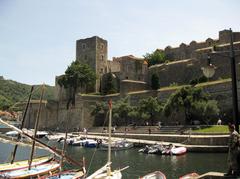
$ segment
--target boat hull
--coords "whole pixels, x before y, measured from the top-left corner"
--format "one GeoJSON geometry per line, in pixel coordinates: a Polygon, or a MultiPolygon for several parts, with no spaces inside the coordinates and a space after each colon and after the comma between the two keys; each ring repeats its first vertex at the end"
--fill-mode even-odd
{"type": "Polygon", "coordinates": [[[143,179],[166,179],[166,177],[163,173],[159,171],[155,171],[155,172],[148,174],[140,178],[143,179]]]}
{"type": "Polygon", "coordinates": [[[57,170],[60,166],[60,164],[56,162],[48,162],[50,163],[46,163],[32,167],[29,171],[28,168],[21,169],[7,172],[4,172],[0,174],[0,178],[3,177],[11,179],[16,179],[25,178],[29,177],[40,176],[47,173],[57,170]]]}
{"type": "MultiPolygon", "coordinates": [[[[23,161],[19,161],[12,163],[14,164],[9,163],[5,164],[0,164],[0,173],[3,172],[16,170],[21,169],[27,168],[29,166],[28,161],[29,160],[25,160],[23,161]]],[[[54,159],[53,158],[52,156],[43,156],[45,157],[40,157],[33,159],[31,167],[32,166],[36,166],[41,164],[46,163],[54,159]]]]}

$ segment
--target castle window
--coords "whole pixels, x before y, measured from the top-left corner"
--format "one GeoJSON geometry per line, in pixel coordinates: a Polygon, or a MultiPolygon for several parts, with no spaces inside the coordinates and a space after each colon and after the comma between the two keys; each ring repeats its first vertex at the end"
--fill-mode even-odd
{"type": "Polygon", "coordinates": [[[105,48],[104,47],[103,43],[102,45],[101,43],[101,49],[105,48]]]}
{"type": "Polygon", "coordinates": [[[82,49],[86,49],[86,44],[82,44],[82,49]]]}
{"type": "Polygon", "coordinates": [[[103,68],[99,69],[101,70],[100,73],[103,73],[103,68]]]}
{"type": "Polygon", "coordinates": [[[104,58],[104,55],[101,55],[101,59],[103,62],[104,58]]]}

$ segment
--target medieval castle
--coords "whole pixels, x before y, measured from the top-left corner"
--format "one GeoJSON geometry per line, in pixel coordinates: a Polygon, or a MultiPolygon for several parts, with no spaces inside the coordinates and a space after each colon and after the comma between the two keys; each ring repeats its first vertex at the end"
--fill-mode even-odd
{"type": "MultiPolygon", "coordinates": [[[[214,76],[208,80],[213,81],[221,79],[229,78],[231,73],[229,53],[230,45],[230,30],[224,30],[219,32],[219,39],[214,39],[208,38],[202,42],[193,41],[188,45],[183,43],[178,47],[174,47],[168,46],[164,49],[156,49],[163,51],[167,59],[172,62],[159,64],[148,67],[148,65],[144,59],[130,55],[119,57],[115,57],[110,61],[108,58],[108,44],[106,40],[96,36],[89,38],[77,40],[76,45],[76,59],[88,64],[96,73],[98,77],[94,87],[87,92],[99,92],[104,85],[102,80],[107,73],[114,73],[119,84],[119,93],[109,96],[89,95],[81,93],[76,94],[76,105],[71,115],[72,121],[71,128],[78,127],[76,128],[91,127],[94,123],[94,119],[91,115],[91,106],[98,101],[106,100],[110,97],[114,100],[120,99],[123,96],[130,96],[130,103],[137,103],[139,99],[149,96],[154,96],[162,100],[166,99],[175,90],[160,90],[164,87],[171,86],[172,84],[179,85],[189,84],[190,81],[203,76],[202,67],[207,66],[207,56],[210,56],[212,64],[216,67],[214,76]],[[151,75],[157,74],[160,81],[160,89],[156,91],[150,90],[151,82],[151,75]],[[215,50],[224,54],[220,56],[212,52],[213,46],[215,50]]],[[[52,128],[64,126],[67,117],[66,106],[67,93],[65,89],[59,86],[57,82],[58,76],[56,79],[56,102],[47,102],[44,112],[44,116],[41,123],[41,128],[52,128]]],[[[212,94],[219,102],[221,108],[231,108],[231,89],[230,80],[228,82],[206,86],[205,90],[212,94]]],[[[240,32],[233,32],[234,48],[236,52],[240,50],[240,32]]],[[[239,81],[239,66],[240,58],[236,56],[237,77],[239,81]]]]}

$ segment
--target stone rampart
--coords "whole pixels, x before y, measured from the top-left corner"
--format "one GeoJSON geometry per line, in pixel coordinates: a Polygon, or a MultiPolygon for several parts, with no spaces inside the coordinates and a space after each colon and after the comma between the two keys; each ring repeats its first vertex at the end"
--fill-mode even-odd
{"type": "MultiPolygon", "coordinates": [[[[178,85],[189,84],[191,80],[198,79],[203,76],[202,67],[207,67],[207,55],[210,55],[211,59],[211,63],[216,67],[214,76],[209,80],[211,81],[225,78],[229,78],[231,75],[231,65],[230,52],[226,52],[230,50],[229,44],[224,44],[216,47],[217,53],[211,52],[211,48],[207,48],[196,50],[193,54],[193,58],[184,60],[161,64],[156,65],[149,67],[148,83],[151,84],[151,77],[154,73],[158,75],[161,87],[168,86],[177,83],[178,85]]],[[[240,58],[239,54],[240,46],[240,42],[234,42],[234,49],[238,51],[236,51],[236,60],[237,78],[240,78],[239,74],[240,70],[240,58]]]]}
{"type": "MultiPolygon", "coordinates": [[[[60,130],[64,132],[68,124],[69,130],[76,131],[85,127],[88,128],[94,125],[95,118],[91,114],[96,102],[107,102],[110,98],[114,101],[119,100],[122,96],[119,94],[109,95],[105,96],[85,95],[78,94],[76,97],[76,102],[75,107],[68,111],[66,109],[66,101],[61,101],[60,103],[55,101],[49,101],[42,106],[42,112],[40,118],[40,129],[49,129],[53,131],[60,130]]],[[[199,84],[198,86],[202,87],[204,91],[212,95],[213,98],[217,100],[222,111],[232,110],[232,103],[231,80],[223,80],[225,81],[214,82],[210,82],[203,84],[199,84]]],[[[157,97],[159,100],[164,101],[176,90],[181,87],[173,87],[171,88],[163,88],[159,90],[148,90],[136,92],[132,92],[128,93],[129,98],[129,102],[133,105],[137,105],[141,99],[146,98],[150,96],[157,97]]],[[[33,128],[36,117],[38,107],[39,103],[32,103],[30,106],[26,121],[26,127],[33,128]]],[[[159,116],[159,119],[167,125],[173,125],[177,119],[181,123],[179,124],[184,124],[184,114],[179,113],[174,117],[166,118],[163,116],[159,116]]],[[[238,86],[238,90],[240,93],[240,86],[238,86]]]]}

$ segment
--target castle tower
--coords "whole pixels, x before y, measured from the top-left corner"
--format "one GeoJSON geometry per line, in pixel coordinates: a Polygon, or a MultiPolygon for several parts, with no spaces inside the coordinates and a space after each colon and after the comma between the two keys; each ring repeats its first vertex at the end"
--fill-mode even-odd
{"type": "Polygon", "coordinates": [[[94,37],[83,39],[77,40],[76,43],[76,60],[79,60],[80,62],[88,64],[92,69],[96,72],[97,78],[95,85],[92,89],[87,89],[87,92],[99,92],[101,87],[100,81],[103,74],[107,73],[107,41],[99,37],[95,36],[92,36],[94,37]]]}

